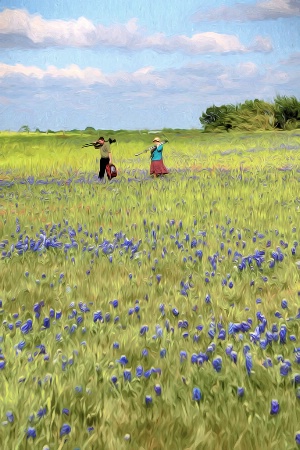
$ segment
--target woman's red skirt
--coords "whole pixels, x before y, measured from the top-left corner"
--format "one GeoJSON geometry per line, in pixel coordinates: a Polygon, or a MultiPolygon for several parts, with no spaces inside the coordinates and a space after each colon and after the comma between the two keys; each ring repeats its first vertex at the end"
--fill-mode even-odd
{"type": "Polygon", "coordinates": [[[167,174],[169,173],[163,162],[163,160],[159,160],[157,161],[151,161],[150,170],[150,175],[156,174],[155,175],[167,174]]]}

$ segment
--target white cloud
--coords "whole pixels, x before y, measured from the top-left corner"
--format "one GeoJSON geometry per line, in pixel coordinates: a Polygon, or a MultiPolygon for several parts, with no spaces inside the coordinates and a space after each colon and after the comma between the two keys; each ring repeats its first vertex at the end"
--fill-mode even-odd
{"type": "Polygon", "coordinates": [[[221,20],[228,21],[238,21],[242,22],[251,21],[274,20],[280,18],[300,17],[300,4],[299,0],[267,0],[265,1],[257,1],[256,3],[246,4],[237,2],[237,3],[231,6],[224,6],[210,10],[205,13],[196,13],[193,17],[194,21],[199,22],[204,20],[217,21],[221,20]]]}
{"type": "Polygon", "coordinates": [[[26,10],[13,10],[7,9],[0,13],[0,34],[4,38],[0,46],[8,48],[16,47],[25,48],[65,47],[88,48],[106,47],[119,48],[131,51],[137,51],[149,49],[159,52],[182,52],[193,55],[212,53],[243,53],[251,51],[264,52],[270,51],[272,47],[270,43],[261,38],[257,38],[255,45],[248,48],[243,45],[235,35],[223,34],[212,32],[207,32],[195,34],[190,37],[183,35],[167,36],[161,32],[146,36],[145,30],[140,29],[135,18],[124,24],[114,24],[108,27],[101,24],[96,25],[84,17],[72,21],[54,20],[45,20],[39,15],[30,15],[26,10]]]}

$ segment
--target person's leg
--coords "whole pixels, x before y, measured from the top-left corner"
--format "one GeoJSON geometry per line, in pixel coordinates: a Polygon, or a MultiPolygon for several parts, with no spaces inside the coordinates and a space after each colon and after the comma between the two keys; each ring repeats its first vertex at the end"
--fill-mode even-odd
{"type": "Polygon", "coordinates": [[[100,161],[100,167],[99,174],[98,178],[101,180],[105,179],[104,178],[106,167],[108,160],[108,158],[101,158],[100,161]]]}

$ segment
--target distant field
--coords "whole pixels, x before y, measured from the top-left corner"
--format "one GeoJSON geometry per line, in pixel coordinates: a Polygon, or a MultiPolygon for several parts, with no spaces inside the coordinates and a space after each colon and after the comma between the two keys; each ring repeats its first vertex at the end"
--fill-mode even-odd
{"type": "Polygon", "coordinates": [[[296,449],[300,440],[300,237],[300,131],[250,134],[206,134],[196,130],[164,130],[160,133],[111,131],[88,134],[71,132],[50,134],[0,133],[0,313],[2,317],[0,336],[0,441],[4,448],[19,449],[194,449],[221,450],[296,449]],[[118,178],[104,184],[97,183],[99,152],[92,147],[80,148],[84,144],[95,140],[101,135],[118,139],[112,146],[113,159],[119,170],[118,178]],[[149,177],[149,154],[133,156],[151,145],[155,134],[170,141],[164,148],[164,160],[171,174],[154,180],[149,177]]]}

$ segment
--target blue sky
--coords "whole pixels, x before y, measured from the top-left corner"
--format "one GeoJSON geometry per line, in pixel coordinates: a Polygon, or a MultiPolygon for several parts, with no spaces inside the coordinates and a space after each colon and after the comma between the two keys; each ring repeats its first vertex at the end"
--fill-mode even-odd
{"type": "Polygon", "coordinates": [[[300,97],[300,0],[223,1],[219,0],[84,0],[0,0],[0,129],[16,130],[27,124],[31,129],[52,130],[84,129],[87,125],[99,129],[159,129],[164,127],[177,128],[200,128],[199,116],[211,105],[233,104],[256,98],[272,101],[277,94],[300,97]]]}

